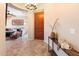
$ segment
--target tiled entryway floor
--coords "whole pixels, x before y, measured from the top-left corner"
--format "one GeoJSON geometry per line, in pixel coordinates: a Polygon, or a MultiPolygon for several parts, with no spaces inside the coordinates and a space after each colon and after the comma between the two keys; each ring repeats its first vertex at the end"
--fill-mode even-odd
{"type": "Polygon", "coordinates": [[[44,42],[41,40],[28,40],[24,41],[20,40],[9,40],[11,41],[7,41],[6,46],[7,44],[6,49],[7,47],[6,51],[6,55],[9,56],[49,56],[50,54],[48,52],[48,45],[44,42]]]}

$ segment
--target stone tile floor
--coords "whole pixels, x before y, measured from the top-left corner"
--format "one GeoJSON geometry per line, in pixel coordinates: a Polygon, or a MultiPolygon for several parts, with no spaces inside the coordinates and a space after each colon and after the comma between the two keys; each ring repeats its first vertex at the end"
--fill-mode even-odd
{"type": "Polygon", "coordinates": [[[48,52],[48,45],[44,42],[41,40],[28,40],[24,41],[20,40],[8,40],[6,43],[6,49],[7,47],[6,52],[6,56],[50,56],[50,54],[48,52]]]}

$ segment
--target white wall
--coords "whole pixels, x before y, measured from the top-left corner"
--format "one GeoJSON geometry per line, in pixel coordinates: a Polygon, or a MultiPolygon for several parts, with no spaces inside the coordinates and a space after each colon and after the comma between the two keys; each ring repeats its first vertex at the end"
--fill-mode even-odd
{"type": "Polygon", "coordinates": [[[48,38],[49,34],[50,36],[51,29],[49,25],[54,23],[55,19],[57,18],[61,19],[57,22],[59,23],[56,25],[56,29],[59,35],[59,39],[62,39],[63,41],[63,39],[68,41],[70,44],[71,42],[71,44],[75,49],[79,51],[79,44],[78,46],[79,42],[79,35],[78,37],[79,31],[79,26],[78,28],[79,22],[79,4],[49,4],[45,6],[45,20],[44,18],[45,22],[45,30],[43,31],[45,31],[44,35],[45,33],[44,38],[45,38],[44,41],[47,42],[48,38]]]}
{"type": "Polygon", "coordinates": [[[44,40],[47,44],[48,42],[48,35],[49,37],[52,30],[51,25],[53,25],[55,20],[57,17],[56,12],[56,8],[55,4],[45,4],[44,7],[44,40]]]}
{"type": "Polygon", "coordinates": [[[29,11],[27,15],[28,28],[28,39],[33,40],[34,38],[34,16],[33,12],[29,11]]]}
{"type": "Polygon", "coordinates": [[[75,49],[79,51],[79,44],[78,46],[79,42],[79,35],[78,37],[79,31],[79,26],[78,28],[79,22],[79,15],[78,17],[79,13],[79,4],[59,4],[57,5],[59,10],[58,12],[60,20],[59,21],[59,25],[57,26],[58,32],[59,33],[61,38],[60,39],[64,39],[68,41],[70,44],[71,42],[71,44],[75,49]],[[63,37],[61,37],[61,36],[62,36],[63,37]]]}
{"type": "Polygon", "coordinates": [[[1,15],[0,20],[0,55],[5,55],[5,12],[6,8],[5,10],[5,4],[1,3],[0,4],[0,17],[1,15]]]}

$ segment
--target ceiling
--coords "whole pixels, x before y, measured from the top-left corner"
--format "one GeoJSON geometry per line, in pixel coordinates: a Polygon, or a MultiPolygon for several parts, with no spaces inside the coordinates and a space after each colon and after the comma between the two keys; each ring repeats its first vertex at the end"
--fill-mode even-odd
{"type": "Polygon", "coordinates": [[[12,4],[8,3],[7,8],[7,13],[9,10],[10,15],[21,16],[26,16],[27,12],[27,10],[22,9],[18,8],[12,4]]]}
{"type": "Polygon", "coordinates": [[[12,3],[12,5],[16,6],[18,8],[25,10],[27,10],[25,6],[25,3],[12,3]]]}
{"type": "MultiPolygon", "coordinates": [[[[27,9],[25,6],[26,3],[8,3],[7,10],[11,12],[9,13],[11,13],[16,16],[23,16],[27,15],[28,10],[27,9]]],[[[41,7],[45,4],[43,3],[37,3],[39,4],[35,4],[37,5],[37,9],[39,10],[44,9],[41,7]]]]}
{"type": "MultiPolygon", "coordinates": [[[[27,3],[13,3],[11,4],[21,9],[26,10],[28,9],[25,7],[25,4],[27,3]]],[[[36,4],[36,5],[38,8],[44,4],[45,3],[33,3],[36,4]]]]}

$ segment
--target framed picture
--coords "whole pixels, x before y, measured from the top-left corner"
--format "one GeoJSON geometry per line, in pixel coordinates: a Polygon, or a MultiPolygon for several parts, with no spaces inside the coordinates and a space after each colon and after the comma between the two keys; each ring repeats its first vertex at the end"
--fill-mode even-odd
{"type": "Polygon", "coordinates": [[[22,19],[13,19],[12,21],[12,25],[24,25],[24,20],[22,19]]]}

